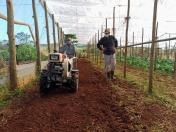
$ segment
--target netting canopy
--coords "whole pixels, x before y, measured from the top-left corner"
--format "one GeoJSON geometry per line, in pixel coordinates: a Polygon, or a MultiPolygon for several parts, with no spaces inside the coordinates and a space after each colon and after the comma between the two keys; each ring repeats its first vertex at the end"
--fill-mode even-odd
{"type": "MultiPolygon", "coordinates": [[[[42,6],[44,1],[46,1],[49,13],[55,15],[55,19],[60,25],[62,27],[65,34],[76,34],[78,39],[80,43],[86,44],[98,31],[98,29],[101,30],[102,24],[105,30],[105,18],[108,18],[108,22],[107,25],[109,29],[113,27],[112,21],[113,23],[113,7],[116,7],[115,24],[116,32],[116,36],[118,40],[122,39],[122,45],[124,45],[125,39],[125,35],[126,23],[125,18],[127,15],[127,4],[128,0],[36,0],[37,15],[39,20],[39,28],[40,40],[42,44],[47,44],[46,35],[45,15],[44,9],[42,6]]],[[[130,14],[129,29],[129,43],[132,43],[133,39],[133,33],[134,31],[135,43],[141,42],[142,28],[144,28],[144,41],[148,41],[151,40],[152,32],[152,28],[153,8],[154,0],[131,0],[130,14]]],[[[168,38],[169,36],[174,37],[176,33],[175,32],[175,28],[176,18],[175,14],[176,10],[175,6],[176,2],[175,0],[159,0],[158,7],[157,20],[159,24],[158,33],[158,38],[168,38]]],[[[19,20],[28,24],[32,27],[32,31],[34,32],[34,24],[32,6],[32,0],[13,0],[14,10],[14,14],[15,20],[19,20]]],[[[7,23],[0,18],[0,40],[7,40],[7,23]]],[[[0,0],[0,13],[6,16],[7,14],[6,4],[6,0],[0,0]]],[[[16,25],[15,32],[16,34],[20,32],[25,32],[29,34],[28,28],[20,25],[16,25]]],[[[52,20],[48,14],[50,35],[51,43],[53,43],[52,26],[52,20]]]]}
{"type": "MultiPolygon", "coordinates": [[[[76,33],[77,37],[78,37],[79,41],[84,43],[88,41],[90,36],[96,31],[101,28],[101,25],[105,22],[105,18],[108,17],[112,17],[113,7],[118,2],[115,0],[110,0],[112,1],[106,0],[59,0],[46,0],[47,5],[50,12],[51,13],[55,15],[55,19],[59,22],[61,27],[63,27],[64,31],[65,34],[70,33],[76,33]]],[[[44,0],[42,0],[43,3],[44,0]]]]}

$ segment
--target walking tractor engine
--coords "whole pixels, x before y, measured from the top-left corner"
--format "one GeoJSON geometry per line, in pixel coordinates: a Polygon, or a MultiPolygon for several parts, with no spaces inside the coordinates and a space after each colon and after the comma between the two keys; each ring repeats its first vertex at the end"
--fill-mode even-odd
{"type": "Polygon", "coordinates": [[[72,92],[76,92],[78,91],[79,81],[79,71],[77,68],[77,59],[76,57],[70,58],[67,57],[67,55],[60,53],[50,53],[48,63],[46,68],[42,70],[40,78],[40,92],[46,94],[52,88],[63,88],[63,86],[68,87],[68,89],[72,92]]]}

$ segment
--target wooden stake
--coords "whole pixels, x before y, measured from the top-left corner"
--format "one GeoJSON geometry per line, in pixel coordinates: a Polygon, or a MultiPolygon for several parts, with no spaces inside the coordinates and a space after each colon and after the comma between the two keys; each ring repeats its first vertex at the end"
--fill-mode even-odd
{"type": "Polygon", "coordinates": [[[174,50],[174,76],[176,80],[176,45],[175,43],[174,50]]]}
{"type": "Polygon", "coordinates": [[[57,50],[60,50],[60,32],[59,27],[59,23],[57,23],[57,28],[58,40],[58,45],[59,49],[57,50]]]}
{"type": "Polygon", "coordinates": [[[50,35],[49,31],[49,27],[48,18],[48,14],[46,2],[45,0],[44,2],[45,16],[46,28],[47,42],[48,49],[48,53],[50,53],[50,38],[49,33],[50,35]]]}
{"type": "Polygon", "coordinates": [[[53,38],[54,46],[54,50],[56,50],[56,38],[55,33],[56,35],[55,30],[55,20],[54,15],[53,13],[52,18],[53,30],[53,38]]]}
{"type": "MultiPolygon", "coordinates": [[[[159,47],[158,43],[156,43],[155,50],[155,57],[154,66],[154,70],[158,69],[157,68],[157,59],[159,55],[159,47]]],[[[158,23],[157,21],[156,32],[156,41],[158,38],[158,23]]]]}
{"type": "Polygon", "coordinates": [[[108,19],[106,17],[106,30],[108,27],[108,19]]]}
{"type": "MultiPolygon", "coordinates": [[[[99,63],[100,58],[99,60],[100,55],[99,52],[100,54],[99,50],[96,51],[98,52],[97,55],[97,66],[99,63]]],[[[98,32],[98,39],[96,43],[96,46],[98,41],[99,43],[100,36],[99,29],[98,32]]],[[[97,49],[97,47],[95,48],[97,49]]]]}
{"type": "Polygon", "coordinates": [[[127,64],[127,51],[128,39],[128,35],[129,21],[130,7],[130,0],[128,0],[128,7],[126,21],[126,35],[125,48],[125,55],[124,68],[124,78],[126,78],[126,74],[127,64]]]}
{"type": "MultiPolygon", "coordinates": [[[[122,48],[120,48],[120,62],[121,62],[122,52],[122,48]]],[[[120,40],[120,47],[122,46],[121,41],[121,37],[120,40]]]]}
{"type": "MultiPolygon", "coordinates": [[[[170,49],[171,45],[171,41],[169,40],[169,46],[168,49],[167,55],[167,59],[170,59],[170,51],[171,47],[170,49]]],[[[171,37],[170,33],[169,35],[169,39],[172,38],[171,37]]]]}
{"type": "Polygon", "coordinates": [[[41,68],[41,60],[40,47],[39,32],[38,24],[38,20],[36,10],[35,0],[32,0],[33,13],[35,26],[35,30],[36,42],[37,55],[36,66],[36,72],[37,78],[40,74],[41,68]]]}
{"type": "Polygon", "coordinates": [[[9,46],[10,59],[9,60],[9,65],[10,79],[9,77],[10,81],[10,90],[15,90],[17,87],[17,78],[16,63],[16,51],[14,31],[14,13],[13,4],[12,0],[6,0],[7,6],[7,14],[8,30],[9,46]]]}
{"type": "Polygon", "coordinates": [[[96,50],[97,52],[96,47],[97,35],[98,34],[95,34],[94,47],[94,53],[95,51],[94,56],[94,60],[96,63],[97,54],[96,50]]]}
{"type": "Polygon", "coordinates": [[[60,28],[60,43],[59,44],[61,48],[63,45],[63,37],[62,28],[60,28]]]}
{"type": "Polygon", "coordinates": [[[142,48],[141,46],[142,50],[141,48],[141,54],[143,58],[144,56],[143,44],[144,36],[144,28],[142,28],[142,48]]]}
{"type": "Polygon", "coordinates": [[[157,14],[157,10],[158,0],[155,0],[154,3],[153,19],[153,23],[152,36],[152,43],[151,47],[150,60],[149,76],[149,85],[148,90],[149,94],[152,94],[153,84],[153,77],[154,63],[154,51],[155,53],[154,49],[155,51],[156,39],[156,26],[157,14]]]}
{"type": "Polygon", "coordinates": [[[103,36],[103,24],[101,27],[101,39],[103,36]]]}
{"type": "Polygon", "coordinates": [[[115,24],[115,6],[113,9],[113,36],[115,36],[115,27],[116,29],[115,24]]]}
{"type": "MultiPolygon", "coordinates": [[[[137,55],[137,48],[136,48],[133,46],[133,56],[134,54],[134,47],[135,49],[135,55],[137,55]]],[[[135,36],[133,31],[133,44],[134,46],[135,41],[134,43],[135,40],[135,36]]]]}
{"type": "Polygon", "coordinates": [[[64,37],[64,31],[62,31],[62,47],[64,44],[64,39],[65,35],[64,37]]]}

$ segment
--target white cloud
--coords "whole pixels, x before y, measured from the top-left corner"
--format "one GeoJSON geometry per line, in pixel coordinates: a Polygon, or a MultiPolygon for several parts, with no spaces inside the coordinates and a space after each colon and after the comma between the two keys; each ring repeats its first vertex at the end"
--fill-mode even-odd
{"type": "MultiPolygon", "coordinates": [[[[105,17],[112,17],[113,6],[116,5],[116,18],[117,38],[122,37],[122,40],[124,40],[125,30],[125,20],[127,8],[127,0],[70,0],[46,0],[49,8],[57,17],[57,20],[64,29],[65,33],[74,32],[78,35],[80,41],[84,43],[88,41],[91,36],[100,29],[102,24],[105,25],[105,17]]],[[[152,26],[153,8],[154,0],[131,0],[130,20],[129,37],[129,41],[132,41],[132,32],[135,31],[136,42],[141,42],[141,32],[143,27],[145,31],[145,36],[144,40],[148,41],[147,40],[151,38],[152,26]]],[[[175,33],[176,16],[175,14],[176,10],[175,5],[176,7],[176,0],[159,0],[158,7],[159,36],[160,35],[166,32],[171,33],[175,33]]],[[[112,27],[112,19],[108,19],[108,27],[112,27]]]]}

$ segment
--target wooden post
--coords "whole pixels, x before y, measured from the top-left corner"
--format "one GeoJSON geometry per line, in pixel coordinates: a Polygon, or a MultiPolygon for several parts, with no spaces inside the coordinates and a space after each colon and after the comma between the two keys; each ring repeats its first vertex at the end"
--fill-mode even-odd
{"type": "Polygon", "coordinates": [[[106,30],[108,27],[108,19],[106,17],[106,30]]]}
{"type": "Polygon", "coordinates": [[[176,80],[176,45],[175,43],[174,50],[174,77],[176,80]]]}
{"type": "MultiPolygon", "coordinates": [[[[157,41],[155,48],[155,56],[154,69],[155,71],[157,68],[157,59],[159,55],[159,46],[157,41]]],[[[157,21],[156,32],[156,41],[158,38],[158,23],[157,21]]]]}
{"type": "Polygon", "coordinates": [[[36,72],[37,78],[40,74],[41,68],[41,60],[40,47],[39,32],[38,24],[38,20],[36,10],[35,0],[32,0],[33,13],[35,26],[35,30],[36,42],[37,55],[36,66],[36,72]]]}
{"type": "Polygon", "coordinates": [[[95,52],[94,47],[94,37],[92,37],[92,53],[93,51],[92,55],[92,59],[94,62],[94,57],[95,53],[94,50],[95,52]]]}
{"type": "MultiPolygon", "coordinates": [[[[98,50],[97,59],[97,66],[99,64],[100,58],[100,53],[98,49],[97,52],[98,50]]],[[[100,33],[98,29],[98,38],[97,42],[99,42],[100,37],[100,33]]],[[[97,44],[97,43],[96,42],[96,44],[97,44]]],[[[96,46],[96,48],[97,48],[97,47],[96,46]]]]}
{"type": "Polygon", "coordinates": [[[148,55],[148,59],[150,56],[150,44],[148,44],[148,49],[147,53],[148,55]]]}
{"type": "Polygon", "coordinates": [[[55,20],[54,15],[53,13],[52,18],[53,30],[53,38],[54,46],[54,50],[56,50],[56,42],[55,29],[55,20]]]}
{"type": "Polygon", "coordinates": [[[17,78],[16,63],[16,51],[14,31],[14,13],[13,4],[12,0],[6,0],[7,6],[7,14],[8,30],[9,46],[9,50],[10,56],[9,65],[10,79],[9,77],[10,81],[10,90],[15,90],[17,87],[17,78]]]}
{"type": "Polygon", "coordinates": [[[129,24],[129,20],[130,16],[129,18],[130,10],[130,0],[128,0],[128,7],[126,21],[126,35],[125,48],[125,55],[124,68],[124,78],[126,78],[126,74],[127,64],[127,52],[128,38],[128,32],[129,24]]]}
{"type": "Polygon", "coordinates": [[[94,45],[95,41],[95,37],[93,36],[92,40],[93,50],[93,61],[95,61],[95,43],[94,45]]]}
{"type": "Polygon", "coordinates": [[[155,0],[154,3],[154,7],[153,18],[153,22],[152,37],[152,43],[151,47],[150,60],[149,75],[149,85],[148,90],[149,94],[152,94],[153,84],[153,77],[154,63],[154,52],[156,51],[154,51],[156,43],[155,40],[156,42],[156,26],[157,14],[157,10],[158,0],[155,0]]]}
{"type": "MultiPolygon", "coordinates": [[[[103,53],[104,52],[100,51],[100,66],[103,58],[103,53]]],[[[103,36],[103,24],[101,27],[101,39],[103,36]]]]}
{"type": "Polygon", "coordinates": [[[60,50],[60,32],[59,27],[59,23],[57,23],[57,27],[58,39],[58,50],[60,50]]]}
{"type": "Polygon", "coordinates": [[[116,29],[115,24],[115,6],[113,9],[113,36],[115,36],[115,29],[116,31],[115,27],[116,29]]]}
{"type": "Polygon", "coordinates": [[[47,43],[48,49],[48,53],[50,53],[50,36],[49,33],[50,35],[49,28],[48,17],[48,13],[47,8],[46,1],[44,1],[45,17],[46,27],[47,43]]]}
{"type": "Polygon", "coordinates": [[[142,28],[142,48],[141,46],[142,50],[141,48],[141,54],[143,58],[144,56],[143,44],[144,36],[144,28],[142,28]]]}
{"type": "MultiPolygon", "coordinates": [[[[134,47],[133,45],[132,48],[132,56],[134,56],[134,47]]],[[[133,42],[132,42],[134,46],[134,31],[133,33],[132,40],[133,42]]]]}
{"type": "MultiPolygon", "coordinates": [[[[134,31],[133,33],[133,44],[134,46],[134,40],[135,42],[134,38],[135,40],[134,31]]],[[[132,50],[133,54],[134,56],[134,49],[135,47],[133,46],[133,52],[132,50]]],[[[137,52],[137,48],[136,48],[136,52],[135,53],[137,52]]],[[[135,55],[136,55],[137,54],[135,54],[135,55]]]]}
{"type": "Polygon", "coordinates": [[[62,48],[62,28],[60,28],[60,44],[59,44],[62,48]]]}
{"type": "Polygon", "coordinates": [[[167,57],[168,47],[167,42],[165,42],[165,56],[167,60],[168,58],[167,57]]]}
{"type": "Polygon", "coordinates": [[[62,47],[64,44],[64,31],[62,31],[62,47]]]}
{"type": "Polygon", "coordinates": [[[97,53],[96,50],[97,52],[96,47],[97,35],[98,34],[95,34],[94,47],[94,53],[95,51],[94,56],[94,61],[96,62],[97,53]]]}
{"type": "Polygon", "coordinates": [[[103,36],[103,24],[101,27],[101,39],[103,36]]]}
{"type": "MultiPolygon", "coordinates": [[[[169,40],[169,45],[167,55],[167,59],[170,59],[170,51],[171,47],[170,49],[171,45],[171,41],[169,40]]],[[[169,38],[170,40],[171,35],[169,33],[169,38]]]]}
{"type": "Polygon", "coordinates": [[[121,45],[122,47],[121,41],[121,37],[120,40],[120,63],[122,59],[121,60],[122,54],[122,50],[121,45]]]}

